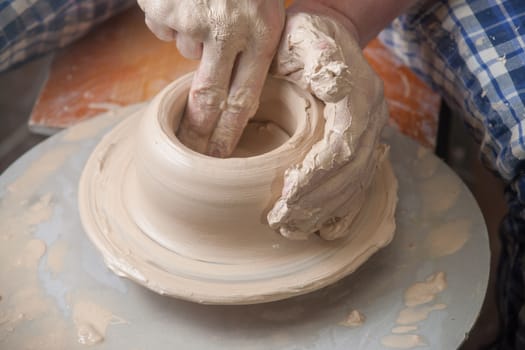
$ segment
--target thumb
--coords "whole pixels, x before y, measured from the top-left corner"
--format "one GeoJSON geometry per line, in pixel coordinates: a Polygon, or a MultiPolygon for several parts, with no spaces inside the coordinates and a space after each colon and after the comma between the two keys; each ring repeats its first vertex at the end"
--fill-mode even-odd
{"type": "Polygon", "coordinates": [[[288,15],[284,32],[272,68],[274,73],[278,75],[287,76],[298,83],[302,87],[310,91],[318,98],[326,103],[337,102],[350,93],[351,86],[351,77],[344,51],[334,38],[341,36],[338,32],[346,30],[328,17],[323,17],[302,13],[297,13],[288,15]]]}

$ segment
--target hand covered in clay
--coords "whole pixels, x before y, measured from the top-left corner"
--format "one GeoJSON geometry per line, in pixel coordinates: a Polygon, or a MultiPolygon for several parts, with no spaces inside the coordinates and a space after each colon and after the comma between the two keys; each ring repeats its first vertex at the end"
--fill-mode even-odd
{"type": "Polygon", "coordinates": [[[382,82],[365,60],[355,35],[332,18],[304,13],[289,14],[273,68],[275,74],[289,77],[305,89],[310,91],[325,104],[324,115],[326,122],[323,139],[316,143],[300,164],[290,167],[285,173],[282,194],[268,215],[268,221],[271,227],[279,231],[282,235],[292,239],[306,239],[310,234],[317,233],[325,239],[333,239],[347,235],[351,224],[362,206],[376,169],[385,158],[389,148],[379,142],[379,136],[388,116],[387,106],[384,99],[382,82]]]}
{"type": "Polygon", "coordinates": [[[176,40],[177,47],[183,56],[193,59],[201,59],[200,65],[194,76],[184,116],[178,130],[178,138],[187,146],[201,153],[223,157],[229,156],[233,151],[247,122],[255,113],[258,107],[259,97],[271,62],[276,50],[284,24],[284,5],[282,0],[212,0],[208,1],[194,0],[137,0],[145,13],[147,26],[161,39],[167,41],[176,40]]]}

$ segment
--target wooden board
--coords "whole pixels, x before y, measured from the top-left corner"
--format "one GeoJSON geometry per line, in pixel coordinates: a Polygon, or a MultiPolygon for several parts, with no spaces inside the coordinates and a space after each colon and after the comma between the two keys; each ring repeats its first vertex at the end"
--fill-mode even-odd
{"type": "Polygon", "coordinates": [[[436,142],[437,128],[441,98],[438,94],[434,92],[407,67],[403,65],[389,50],[376,39],[369,44],[364,50],[365,56],[373,68],[383,80],[385,85],[385,95],[388,101],[391,124],[399,128],[401,132],[414,139],[424,146],[433,148],[436,142]]]}
{"type": "MultiPolygon", "coordinates": [[[[49,134],[96,115],[115,105],[122,106],[148,100],[170,82],[197,67],[198,62],[187,60],[179,54],[174,44],[160,41],[149,31],[144,23],[143,13],[136,6],[102,25],[82,39],[58,53],[54,59],[48,79],[33,110],[29,123],[32,131],[49,134]]],[[[434,93],[406,67],[402,66],[382,44],[375,40],[365,50],[365,54],[372,66],[383,79],[385,83],[385,92],[390,106],[391,120],[404,133],[414,138],[423,145],[430,147],[434,146],[440,102],[439,96],[434,93]]]]}

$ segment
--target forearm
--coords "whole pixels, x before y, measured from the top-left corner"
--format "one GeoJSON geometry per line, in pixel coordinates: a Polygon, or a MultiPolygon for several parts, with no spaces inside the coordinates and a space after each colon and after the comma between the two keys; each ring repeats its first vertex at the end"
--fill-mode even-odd
{"type": "Polygon", "coordinates": [[[401,14],[419,0],[297,0],[291,8],[291,12],[295,9],[307,10],[327,15],[339,21],[351,32],[358,38],[361,47],[363,47],[371,40],[385,27],[395,18],[401,14]]]}

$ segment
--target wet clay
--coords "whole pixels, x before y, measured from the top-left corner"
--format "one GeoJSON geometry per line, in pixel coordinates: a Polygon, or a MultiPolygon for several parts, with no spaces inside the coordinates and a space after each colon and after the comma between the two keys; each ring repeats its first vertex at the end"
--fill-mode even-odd
{"type": "Polygon", "coordinates": [[[445,212],[453,207],[459,196],[461,189],[461,183],[458,179],[454,178],[449,174],[442,173],[440,174],[429,178],[419,184],[420,192],[424,194],[422,206],[425,211],[424,215],[430,216],[445,212]]]}
{"type": "Polygon", "coordinates": [[[425,304],[434,300],[435,296],[446,288],[447,284],[444,272],[439,272],[428,277],[424,282],[420,282],[413,285],[408,288],[405,292],[404,297],[405,305],[409,307],[425,304]]]}
{"type": "Polygon", "coordinates": [[[444,272],[438,272],[429,276],[422,282],[417,282],[408,288],[407,289],[404,294],[404,302],[407,308],[401,310],[397,319],[396,322],[401,325],[408,325],[416,323],[426,319],[431,312],[437,310],[442,310],[448,307],[444,304],[424,305],[434,301],[436,295],[444,291],[447,286],[446,276],[444,272]]]}
{"type": "Polygon", "coordinates": [[[74,147],[62,147],[48,152],[38,159],[14,182],[8,186],[8,191],[15,196],[25,197],[26,195],[34,192],[38,187],[41,181],[57,170],[57,169],[64,161],[75,149],[74,147]]]}
{"type": "Polygon", "coordinates": [[[432,311],[441,310],[445,309],[448,306],[445,304],[437,304],[433,305],[427,306],[426,305],[418,307],[413,307],[404,309],[400,312],[398,317],[396,321],[399,324],[403,325],[407,325],[419,322],[427,319],[429,315],[432,311]]]}
{"type": "Polygon", "coordinates": [[[290,137],[288,132],[275,123],[270,121],[250,121],[246,127],[242,135],[240,140],[231,156],[234,157],[249,157],[267,153],[285,143],[290,137]]]}
{"type": "Polygon", "coordinates": [[[349,327],[353,328],[362,326],[364,323],[366,319],[365,315],[360,312],[360,311],[356,310],[352,310],[345,320],[339,324],[349,327]]]}
{"type": "Polygon", "coordinates": [[[157,292],[203,303],[245,304],[276,300],[318,289],[351,273],[375,252],[391,241],[395,227],[394,215],[397,199],[397,183],[386,155],[379,164],[358,214],[349,229],[352,235],[334,242],[325,241],[314,235],[305,241],[290,241],[269,227],[265,216],[281,192],[284,171],[292,164],[297,164],[322,136],[325,122],[320,102],[311,95],[287,80],[269,77],[261,96],[260,107],[240,144],[238,156],[225,159],[209,157],[186,148],[175,135],[185,103],[191,80],[190,74],[168,86],[149,105],[130,116],[106,135],[91,155],[82,174],[79,190],[79,209],[86,232],[104,256],[106,264],[118,275],[128,277],[157,292]]]}
{"type": "Polygon", "coordinates": [[[431,230],[426,238],[425,245],[426,249],[432,257],[440,257],[454,254],[462,248],[468,240],[470,235],[471,223],[469,219],[456,219],[441,225],[431,230]]]}
{"type": "Polygon", "coordinates": [[[109,311],[103,307],[89,300],[77,300],[73,306],[73,320],[77,330],[77,339],[80,344],[87,345],[94,345],[103,342],[106,332],[107,327],[111,324],[114,325],[127,323],[126,321],[114,315],[109,311]]]}
{"type": "Polygon", "coordinates": [[[409,349],[420,346],[426,346],[425,342],[421,336],[417,334],[407,334],[418,330],[418,323],[427,319],[431,312],[446,309],[447,305],[443,303],[428,305],[435,300],[436,296],[447,288],[446,276],[444,272],[437,272],[427,277],[424,281],[415,283],[408,288],[404,294],[404,302],[407,307],[400,311],[396,320],[397,326],[392,329],[390,335],[384,336],[381,340],[381,344],[387,347],[398,349],[409,349]]]}
{"type": "Polygon", "coordinates": [[[28,269],[36,269],[40,260],[46,251],[46,244],[42,240],[36,239],[31,239],[25,246],[21,251],[14,264],[17,267],[28,269]]]}
{"type": "Polygon", "coordinates": [[[402,334],[412,332],[414,332],[418,330],[418,326],[416,325],[412,326],[400,326],[392,328],[391,333],[396,334],[402,334]]]}
{"type": "MultiPolygon", "coordinates": [[[[50,350],[71,348],[70,343],[77,337],[76,330],[69,326],[71,313],[76,313],[76,320],[91,320],[101,338],[81,327],[78,333],[78,342],[86,345],[102,341],[106,325],[100,309],[95,303],[90,303],[83,300],[74,305],[68,297],[61,306],[47,290],[46,280],[50,271],[51,283],[61,280],[58,274],[65,269],[65,258],[70,248],[62,236],[52,240],[34,234],[38,225],[44,224],[55,215],[55,203],[60,200],[61,194],[46,192],[50,176],[62,176],[62,166],[74,152],[78,150],[77,146],[66,144],[46,151],[38,158],[32,159],[29,166],[13,181],[7,184],[0,200],[0,221],[2,225],[0,232],[0,327],[0,348],[13,349],[29,349],[50,350]]],[[[75,141],[92,136],[108,125],[107,118],[97,118],[95,122],[84,123],[85,128],[74,128],[64,133],[64,142],[75,141]]],[[[109,324],[120,321],[113,316],[109,324]]]]}
{"type": "Polygon", "coordinates": [[[58,242],[53,244],[48,250],[47,259],[47,265],[50,271],[55,275],[61,272],[64,268],[64,263],[65,257],[69,248],[67,244],[64,240],[59,240],[58,242]]]}
{"type": "Polygon", "coordinates": [[[411,349],[416,347],[425,346],[427,345],[422,337],[418,335],[412,334],[406,334],[402,335],[390,335],[386,336],[381,339],[381,344],[387,347],[398,349],[411,349]]]}
{"type": "Polygon", "coordinates": [[[61,348],[61,344],[65,343],[66,333],[64,323],[57,308],[47,294],[41,289],[38,273],[38,268],[50,249],[44,240],[32,236],[36,226],[49,220],[53,214],[54,194],[42,192],[41,184],[62,165],[75,149],[74,147],[63,147],[48,151],[38,158],[33,160],[30,166],[24,170],[21,176],[7,186],[0,202],[0,221],[2,225],[0,232],[0,257],[10,256],[13,251],[19,252],[14,259],[0,263],[1,298],[0,303],[0,347],[10,348],[27,348],[50,349],[61,348]],[[19,339],[11,336],[20,327],[26,327],[34,321],[38,321],[39,326],[31,330],[42,335],[33,337],[29,339],[19,339]]]}

